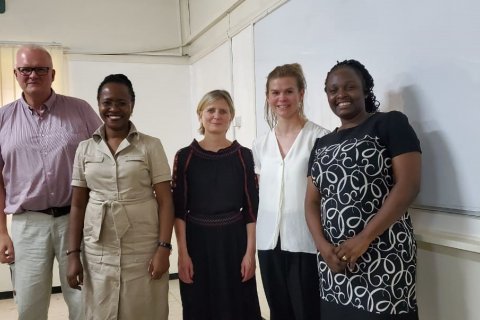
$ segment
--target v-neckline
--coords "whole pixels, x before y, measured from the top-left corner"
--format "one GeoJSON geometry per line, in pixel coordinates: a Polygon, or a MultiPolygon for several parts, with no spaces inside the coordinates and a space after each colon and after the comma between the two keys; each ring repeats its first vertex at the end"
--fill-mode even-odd
{"type": "Polygon", "coordinates": [[[272,129],[273,136],[276,144],[276,148],[279,155],[283,162],[292,152],[292,151],[296,146],[300,136],[301,136],[306,126],[308,125],[309,121],[306,121],[302,128],[301,129],[298,133],[294,140],[294,141],[291,146],[283,158],[282,153],[280,147],[279,142],[276,135],[275,130],[276,129],[272,129]]]}

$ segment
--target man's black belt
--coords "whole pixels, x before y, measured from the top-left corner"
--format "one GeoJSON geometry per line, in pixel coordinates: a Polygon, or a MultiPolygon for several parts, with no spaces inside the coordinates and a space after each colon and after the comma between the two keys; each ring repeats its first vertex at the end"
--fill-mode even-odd
{"type": "Polygon", "coordinates": [[[51,215],[54,217],[59,217],[65,215],[69,213],[71,209],[71,206],[67,206],[63,207],[53,207],[42,210],[31,210],[31,211],[44,213],[50,215],[51,215]]]}

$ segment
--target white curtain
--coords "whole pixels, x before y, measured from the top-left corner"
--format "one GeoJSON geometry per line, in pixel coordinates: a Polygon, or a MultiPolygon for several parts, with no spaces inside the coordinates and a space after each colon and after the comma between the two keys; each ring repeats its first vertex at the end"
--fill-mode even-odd
{"type": "MultiPolygon", "coordinates": [[[[21,96],[21,88],[19,87],[13,72],[15,64],[15,58],[16,52],[21,45],[0,44],[0,107],[9,103],[17,99],[21,96]]],[[[64,93],[65,90],[64,85],[64,81],[67,77],[66,73],[66,68],[64,68],[64,54],[62,46],[44,46],[47,51],[51,54],[53,62],[53,66],[56,71],[55,81],[53,82],[52,87],[57,93],[64,93]]]]}

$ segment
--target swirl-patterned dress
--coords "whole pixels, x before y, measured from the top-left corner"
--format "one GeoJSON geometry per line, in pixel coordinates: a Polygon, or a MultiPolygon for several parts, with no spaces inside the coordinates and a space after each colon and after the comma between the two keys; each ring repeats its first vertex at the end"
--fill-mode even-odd
{"type": "MultiPolygon", "coordinates": [[[[325,238],[334,245],[338,245],[361,232],[369,221],[376,215],[395,183],[391,159],[400,154],[415,151],[421,152],[419,141],[406,116],[399,112],[393,111],[387,113],[377,112],[356,127],[335,131],[317,140],[311,154],[308,173],[321,195],[321,219],[325,238]]],[[[318,267],[320,279],[320,292],[322,303],[322,314],[329,314],[327,319],[340,319],[344,317],[351,319],[418,319],[415,288],[416,274],[416,245],[409,213],[405,214],[372,242],[366,252],[357,260],[356,264],[339,273],[333,273],[318,253],[318,267]]]]}

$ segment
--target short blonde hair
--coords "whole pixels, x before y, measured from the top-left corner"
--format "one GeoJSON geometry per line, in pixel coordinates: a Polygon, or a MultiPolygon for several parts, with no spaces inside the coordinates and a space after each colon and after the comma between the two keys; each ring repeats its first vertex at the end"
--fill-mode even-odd
{"type": "MultiPolygon", "coordinates": [[[[219,100],[225,100],[228,106],[232,119],[233,119],[235,115],[235,111],[233,101],[228,91],[224,90],[214,90],[205,94],[202,98],[198,104],[197,109],[197,114],[200,119],[201,114],[206,107],[212,103],[219,100]]],[[[200,134],[205,135],[205,129],[202,123],[200,121],[200,126],[198,130],[200,134]]]]}

